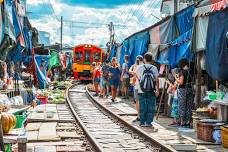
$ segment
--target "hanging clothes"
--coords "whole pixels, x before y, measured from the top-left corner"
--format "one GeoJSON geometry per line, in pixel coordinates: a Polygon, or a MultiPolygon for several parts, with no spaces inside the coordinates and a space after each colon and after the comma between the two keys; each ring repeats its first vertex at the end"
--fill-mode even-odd
{"type": "Polygon", "coordinates": [[[13,20],[13,1],[9,0],[4,0],[4,7],[5,5],[4,9],[5,7],[4,11],[4,15],[5,31],[4,29],[5,34],[9,36],[12,40],[16,42],[16,37],[14,29],[13,20]]]}
{"type": "Polygon", "coordinates": [[[228,36],[227,38],[228,32],[228,8],[225,9],[214,13],[209,16],[208,29],[207,33],[206,52],[206,70],[211,77],[216,80],[223,81],[228,81],[228,49],[227,51],[228,45],[228,36]]]}
{"type": "Polygon", "coordinates": [[[209,17],[207,16],[204,16],[200,17],[196,17],[195,20],[194,27],[194,31],[192,41],[192,50],[197,52],[202,51],[204,51],[206,48],[206,41],[207,35],[208,21],[209,17]]]}
{"type": "Polygon", "coordinates": [[[159,56],[159,51],[164,50],[164,47],[167,47],[167,44],[174,40],[176,38],[177,34],[177,29],[175,23],[174,17],[172,15],[171,17],[167,17],[167,18],[162,20],[159,24],[149,30],[150,38],[150,43],[148,47],[148,51],[152,53],[153,55],[154,60],[157,60],[158,54],[159,56]]]}
{"type": "Polygon", "coordinates": [[[51,69],[60,65],[61,65],[61,63],[57,52],[53,50],[52,49],[50,56],[49,57],[48,64],[49,62],[48,66],[49,65],[48,69],[51,70],[51,69]]]}
{"type": "Polygon", "coordinates": [[[121,55],[122,45],[118,47],[116,53],[116,57],[119,62],[120,60],[121,55]]]}
{"type": "Polygon", "coordinates": [[[128,40],[124,40],[124,42],[122,44],[121,53],[120,57],[119,62],[121,65],[124,63],[124,57],[127,53],[128,55],[128,49],[129,43],[128,45],[128,40]]]}

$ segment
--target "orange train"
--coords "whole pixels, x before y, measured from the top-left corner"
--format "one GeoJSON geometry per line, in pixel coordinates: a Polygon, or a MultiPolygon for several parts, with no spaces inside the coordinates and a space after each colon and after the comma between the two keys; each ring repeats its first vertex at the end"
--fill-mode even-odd
{"type": "Polygon", "coordinates": [[[94,45],[86,44],[82,44],[84,45],[79,45],[73,48],[73,64],[72,69],[73,67],[74,78],[77,80],[92,80],[92,77],[91,70],[93,70],[93,68],[91,64],[94,62],[102,62],[104,57],[104,54],[102,49],[94,45]]]}

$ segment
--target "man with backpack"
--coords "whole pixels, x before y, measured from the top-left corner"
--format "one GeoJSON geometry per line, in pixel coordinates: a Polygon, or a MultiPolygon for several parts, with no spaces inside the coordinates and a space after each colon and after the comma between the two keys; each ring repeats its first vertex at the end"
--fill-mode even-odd
{"type": "Polygon", "coordinates": [[[140,109],[140,126],[145,127],[152,127],[152,124],[155,111],[156,102],[156,98],[159,94],[159,82],[158,77],[159,75],[157,67],[156,67],[153,65],[152,64],[153,59],[152,58],[152,54],[150,53],[146,53],[144,56],[144,63],[146,64],[141,65],[137,68],[136,73],[137,78],[139,81],[138,85],[136,86],[138,90],[139,101],[140,109]]]}

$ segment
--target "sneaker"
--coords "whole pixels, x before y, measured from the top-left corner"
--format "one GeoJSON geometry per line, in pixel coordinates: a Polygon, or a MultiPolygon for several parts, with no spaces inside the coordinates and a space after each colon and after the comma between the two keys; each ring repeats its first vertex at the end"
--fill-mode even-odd
{"type": "Polygon", "coordinates": [[[140,127],[146,127],[146,125],[144,124],[140,124],[140,127]]]}
{"type": "Polygon", "coordinates": [[[132,121],[133,123],[141,121],[139,120],[141,119],[137,117],[136,119],[132,121]]]}
{"type": "Polygon", "coordinates": [[[145,127],[152,128],[154,128],[152,124],[146,124],[145,127]]]}
{"type": "Polygon", "coordinates": [[[110,100],[113,102],[115,102],[115,100],[113,99],[110,100]]]}
{"type": "Polygon", "coordinates": [[[98,96],[101,98],[103,98],[103,95],[101,94],[98,96]]]}

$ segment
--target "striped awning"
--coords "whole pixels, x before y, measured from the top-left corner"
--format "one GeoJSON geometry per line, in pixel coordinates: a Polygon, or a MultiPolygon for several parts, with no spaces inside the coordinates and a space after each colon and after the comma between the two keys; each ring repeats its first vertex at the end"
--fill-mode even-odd
{"type": "Polygon", "coordinates": [[[193,17],[201,16],[205,16],[210,15],[208,14],[216,11],[222,10],[226,8],[228,4],[228,0],[209,0],[209,1],[207,0],[207,4],[204,0],[201,5],[200,3],[195,10],[193,14],[193,17]]]}

